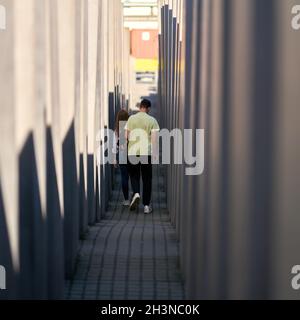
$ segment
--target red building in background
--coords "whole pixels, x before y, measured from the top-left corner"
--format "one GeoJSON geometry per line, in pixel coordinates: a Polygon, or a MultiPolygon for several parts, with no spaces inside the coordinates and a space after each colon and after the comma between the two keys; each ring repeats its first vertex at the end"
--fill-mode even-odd
{"type": "Polygon", "coordinates": [[[134,58],[139,59],[149,59],[154,60],[158,59],[158,31],[156,30],[132,30],[131,33],[131,54],[134,58]]]}

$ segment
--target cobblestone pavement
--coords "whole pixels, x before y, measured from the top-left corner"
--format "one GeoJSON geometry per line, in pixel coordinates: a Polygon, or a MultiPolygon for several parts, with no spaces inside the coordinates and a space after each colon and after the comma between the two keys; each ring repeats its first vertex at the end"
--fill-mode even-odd
{"type": "Polygon", "coordinates": [[[132,213],[121,205],[123,198],[122,193],[119,187],[114,192],[106,216],[100,223],[91,227],[85,239],[81,243],[74,278],[66,283],[66,298],[74,300],[81,299],[116,300],[134,300],[153,299],[180,300],[184,299],[183,286],[179,266],[178,243],[174,229],[170,222],[168,213],[165,204],[165,194],[163,190],[162,179],[158,169],[154,171],[153,196],[154,213],[150,215],[144,215],[141,206],[138,212],[132,213]]]}

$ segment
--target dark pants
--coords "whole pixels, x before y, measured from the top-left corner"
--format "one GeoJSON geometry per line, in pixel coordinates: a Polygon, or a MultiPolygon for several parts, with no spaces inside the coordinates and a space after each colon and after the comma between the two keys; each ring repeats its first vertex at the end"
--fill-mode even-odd
{"type": "Polygon", "coordinates": [[[129,179],[128,166],[126,165],[119,165],[121,173],[122,189],[124,197],[125,200],[129,200],[129,179]]]}
{"type": "Polygon", "coordinates": [[[145,206],[149,206],[151,201],[152,185],[152,170],[151,157],[147,157],[148,159],[148,164],[145,164],[140,162],[137,164],[132,164],[129,158],[129,171],[133,192],[134,194],[139,193],[140,195],[140,177],[142,174],[143,188],[143,205],[145,206]]]}

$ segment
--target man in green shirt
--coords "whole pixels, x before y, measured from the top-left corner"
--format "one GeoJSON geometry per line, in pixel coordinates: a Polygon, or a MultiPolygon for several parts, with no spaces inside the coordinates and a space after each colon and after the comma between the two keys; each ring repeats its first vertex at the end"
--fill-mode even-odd
{"type": "Polygon", "coordinates": [[[152,186],[152,158],[153,152],[152,148],[153,144],[157,143],[157,135],[160,129],[157,120],[149,114],[151,107],[151,102],[145,98],[140,105],[140,110],[137,114],[130,117],[125,128],[126,130],[126,135],[129,142],[128,147],[129,168],[129,172],[134,195],[129,210],[134,211],[140,203],[140,177],[142,174],[143,188],[143,197],[144,213],[147,214],[153,212],[150,204],[151,200],[152,186]]]}

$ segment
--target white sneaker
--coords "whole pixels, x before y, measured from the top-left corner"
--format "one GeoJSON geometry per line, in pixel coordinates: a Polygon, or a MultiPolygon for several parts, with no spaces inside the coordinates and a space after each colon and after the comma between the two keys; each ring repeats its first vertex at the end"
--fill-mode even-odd
{"type": "Polygon", "coordinates": [[[125,200],[123,203],[123,206],[128,207],[130,206],[130,201],[129,200],[125,200]]]}
{"type": "Polygon", "coordinates": [[[148,214],[152,213],[153,210],[151,206],[144,206],[144,214],[148,214]]]}
{"type": "Polygon", "coordinates": [[[130,211],[135,211],[139,204],[140,200],[140,195],[137,193],[136,193],[133,198],[130,205],[130,211]]]}

